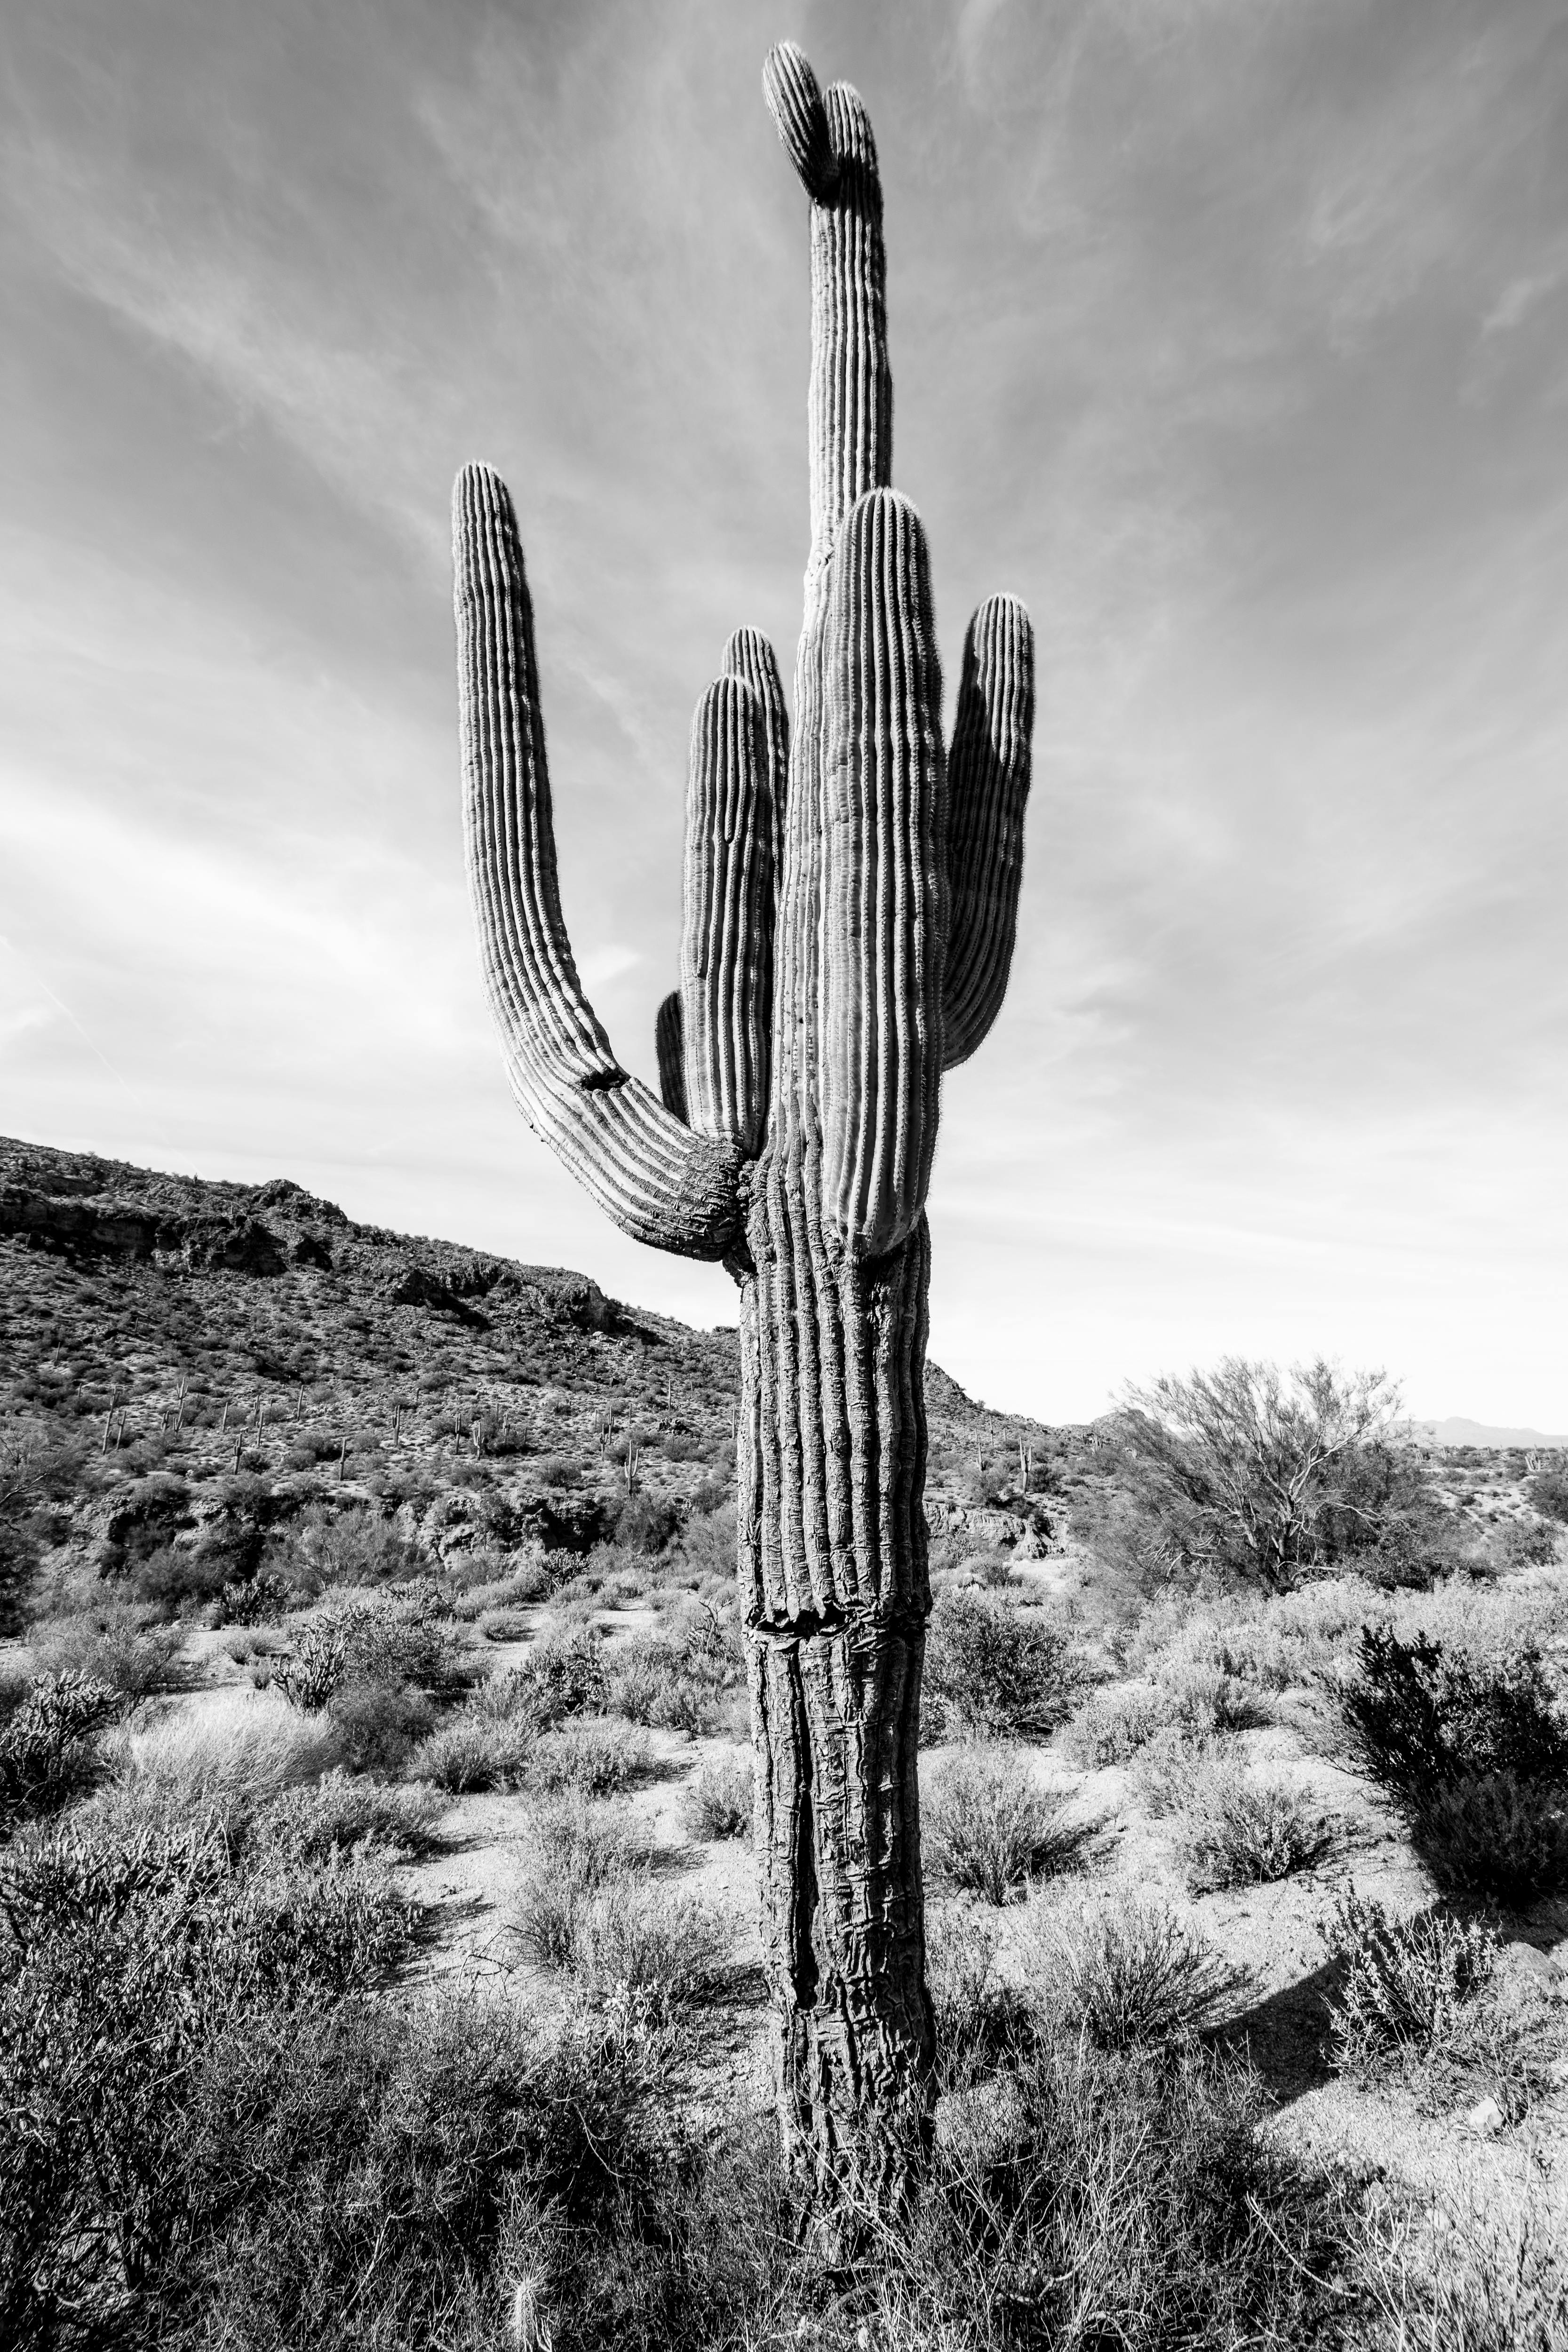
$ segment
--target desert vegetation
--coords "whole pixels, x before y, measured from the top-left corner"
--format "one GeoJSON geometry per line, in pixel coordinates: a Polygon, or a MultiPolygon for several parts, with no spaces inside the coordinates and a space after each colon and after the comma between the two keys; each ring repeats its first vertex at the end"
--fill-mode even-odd
{"type": "MultiPolygon", "coordinates": [[[[835,2251],[805,2235],[771,2126],[770,2040],[756,1918],[744,1662],[733,1567],[731,1347],[590,1298],[573,1277],[489,1267],[483,1332],[400,1288],[410,1256],[462,1268],[436,1247],[347,1231],[290,1192],[246,1213],[278,1238],[273,1275],[52,1239],[52,1202],[132,1211],[162,1181],[86,1168],[35,1155],[3,1265],[0,1440],[11,1634],[0,1650],[0,2077],[12,2130],[0,2148],[0,2336],[19,2346],[502,2346],[521,2310],[560,2346],[1313,2344],[1557,2347],[1566,2328],[1562,2193],[1568,2057],[1562,1808],[1568,1579],[1541,1459],[1435,1454],[1384,1426],[1364,1437],[1405,1523],[1440,1524],[1441,1545],[1391,1548],[1376,1509],[1283,1580],[1192,1539],[1191,1496],[1156,1484],[1121,1421],[1054,1431],[988,1414],[931,1376],[931,1695],[921,1757],[938,2122],[896,2229],[872,2210],[835,2251]],[[360,1434],[300,1464],[289,1381],[307,1347],[316,1420],[360,1434]],[[261,1391],[269,1402],[237,1474],[222,1406],[261,1391]],[[479,1412],[546,1444],[475,1453],[479,1412]],[[292,1259],[291,1219],[333,1238],[333,1266],[292,1259]],[[616,1444],[629,1428],[642,1449],[636,1491],[616,1444]],[[159,1442],[114,1444],[121,1411],[159,1442]]],[[[228,1196],[191,1184],[159,1207],[161,1230],[209,1230],[228,1196]]]]}

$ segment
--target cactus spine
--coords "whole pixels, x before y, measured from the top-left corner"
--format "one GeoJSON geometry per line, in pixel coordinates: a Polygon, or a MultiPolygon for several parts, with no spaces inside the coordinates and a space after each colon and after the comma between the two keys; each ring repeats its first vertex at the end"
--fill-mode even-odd
{"type": "Polygon", "coordinates": [[[1007,596],[983,604],[966,635],[951,761],[940,734],[941,684],[924,532],[914,509],[893,492],[881,193],[871,129],[858,95],[842,84],[822,92],[800,50],[786,42],[769,54],[763,90],[811,203],[812,352],[808,402],[812,535],[791,734],[773,650],[753,630],[737,631],[692,722],[680,974],[656,1023],[661,1101],[621,1069],[579,985],[560,911],[530,601],[510,498],[488,467],[466,468],[453,503],[468,866],[487,985],[523,1115],[626,1232],[659,1246],[726,1263],[741,1287],[742,1395],[736,1419],[739,1552],[758,1765],[757,1851],[766,1960],[779,2019],[780,2122],[803,2180],[826,2198],[892,2199],[931,2115],[933,2045],[925,1978],[916,1765],[921,1673],[927,1614],[923,1376],[930,1250],[924,1210],[937,1130],[941,1074],[973,1052],[1000,1010],[1015,938],[1033,714],[1033,642],[1026,614],[1007,596]]]}

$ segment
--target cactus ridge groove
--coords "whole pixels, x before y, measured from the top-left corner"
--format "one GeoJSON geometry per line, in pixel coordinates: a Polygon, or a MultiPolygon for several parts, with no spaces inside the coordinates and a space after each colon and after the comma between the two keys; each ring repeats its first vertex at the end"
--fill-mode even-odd
{"type": "Polygon", "coordinates": [[[662,1000],[656,1019],[656,1047],[661,1097],[668,1111],[684,1124],[688,1121],[684,1073],[684,1052],[680,991],[676,988],[662,1000]]]}
{"type": "Polygon", "coordinates": [[[766,59],[763,83],[781,142],[810,198],[809,544],[791,719],[773,649],[756,629],[737,628],[694,712],[689,750],[679,978],[656,1015],[658,1097],[620,1066],[581,985],[562,915],[531,603],[511,499],[490,468],[466,467],[454,495],[455,594],[468,870],[484,977],[513,1090],[527,1120],[625,1232],[660,1247],[723,1262],[738,1283],[742,1373],[736,1443],[737,1552],[758,1760],[756,1838],[764,1953],[776,2013],[780,2126],[796,2177],[818,2196],[891,2207],[907,2176],[910,2117],[931,2128],[934,2033],[926,1988],[916,1768],[928,1579],[924,1383],[931,1249],[926,1213],[944,1070],[972,1055],[998,1016],[1016,941],[1034,703],[1032,630],[1016,598],[993,596],[973,614],[965,637],[951,757],[940,730],[942,684],[925,532],[914,507],[894,491],[882,189],[867,109],[847,83],[822,88],[798,47],[784,42],[766,59]]]}

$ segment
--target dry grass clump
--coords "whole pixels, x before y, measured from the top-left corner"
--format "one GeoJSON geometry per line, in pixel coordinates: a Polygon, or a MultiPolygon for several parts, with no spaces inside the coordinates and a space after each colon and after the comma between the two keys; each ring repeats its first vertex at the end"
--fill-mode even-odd
{"type": "Polygon", "coordinates": [[[752,1756],[745,1750],[707,1758],[689,1780],[682,1794],[682,1812],[689,1836],[703,1842],[750,1837],[752,1828],[754,1799],[754,1772],[752,1756]]]}
{"type": "Polygon", "coordinates": [[[1252,1769],[1234,1735],[1192,1735],[1172,1727],[1152,1737],[1134,1769],[1132,1790],[1150,1817],[1172,1821],[1177,1846],[1194,1892],[1277,1881],[1319,1863],[1342,1843],[1348,1832],[1345,1822],[1282,1776],[1252,1769]]]}
{"type": "Polygon", "coordinates": [[[599,2005],[618,2008],[638,2024],[659,2028],[709,1988],[724,1952],[726,1937],[712,1910],[689,1893],[661,1885],[649,1875],[650,1848],[626,1808],[590,1802],[579,1793],[542,1809],[532,1826],[534,1853],[510,1918],[511,1930],[526,1957],[539,1967],[569,1975],[584,1996],[599,2005]]]}
{"type": "Polygon", "coordinates": [[[1123,1685],[1095,1692],[1068,1724],[1063,1744],[1071,1759],[1089,1769],[1131,1761],[1165,1732],[1187,1741],[1237,1732],[1273,1720],[1273,1706],[1262,1694],[1220,1666],[1188,1662],[1163,1670],[1158,1681],[1123,1685]]]}
{"type": "Polygon", "coordinates": [[[1014,1750],[975,1748],[954,1755],[933,1775],[922,1799],[922,1844],[926,1872],[933,1885],[956,1892],[973,1893],[995,1906],[1023,1898],[1033,1880],[1070,1869],[1083,1861],[1101,1825],[1067,1813],[1072,1792],[1036,1782],[1026,1759],[1014,1750]]]}
{"type": "Polygon", "coordinates": [[[541,1735],[533,1744],[526,1764],[527,1785],[547,1791],[574,1790],[587,1796],[605,1796],[621,1791],[648,1775],[653,1751],[646,1733],[621,1721],[583,1717],[541,1735]]]}
{"type": "Polygon", "coordinates": [[[332,1854],[374,1850],[391,1861],[405,1862],[428,1851],[436,1842],[434,1832],[447,1806],[434,1789],[421,1786],[390,1786],[332,1769],[316,1785],[292,1787],[268,1803],[255,1819],[252,1838],[296,1864],[325,1863],[332,1854]]]}
{"type": "Polygon", "coordinates": [[[526,1779],[536,1739],[528,1726],[510,1723],[464,1709],[436,1728],[409,1755],[405,1768],[410,1780],[427,1782],[453,1795],[519,1787],[526,1779]]]}
{"type": "Polygon", "coordinates": [[[1061,1746],[1071,1760],[1090,1770],[1126,1763],[1138,1754],[1169,1718],[1163,1696],[1156,1685],[1132,1684],[1095,1690],[1078,1709],[1064,1730],[1061,1746]]]}
{"type": "Polygon", "coordinates": [[[122,1731],[109,1742],[108,1759],[121,1815],[180,1834],[197,1822],[211,1823],[236,1844],[243,1841],[259,1814],[287,1791],[315,1780],[338,1759],[342,1748],[336,1727],[324,1714],[305,1715],[275,1691],[218,1693],[196,1705],[187,1703],[145,1729],[122,1731]]]}
{"type": "Polygon", "coordinates": [[[1096,2048],[1112,2053],[1190,2037],[1215,2024],[1247,1985],[1247,1972],[1227,1963],[1195,1927],[1176,1917],[1167,1907],[1120,1894],[1080,1914],[1071,1931],[1060,1934],[1046,1962],[1045,1987],[1048,2006],[1096,2048]]]}
{"type": "Polygon", "coordinates": [[[1437,2194],[1423,2206],[1375,2189],[1347,2228],[1347,2264],[1358,2290],[1365,2342],[1376,2352],[1560,2352],[1568,2340],[1568,2210],[1560,2186],[1537,2178],[1524,2182],[1504,2200],[1482,2200],[1478,2192],[1437,2194]]]}
{"type": "Polygon", "coordinates": [[[84,1674],[132,1702],[184,1688],[190,1678],[184,1660],[184,1633],[181,1625],[160,1622],[158,1611],[151,1606],[100,1594],[82,1599],[68,1616],[41,1619],[29,1633],[29,1647],[37,1668],[46,1675],[84,1674]]]}
{"type": "Polygon", "coordinates": [[[607,1705],[635,1723],[699,1735],[710,1734],[735,1714],[743,1691],[744,1669],[736,1623],[710,1609],[688,1610],[657,1636],[637,1636],[618,1648],[609,1664],[607,1705]]]}
{"type": "Polygon", "coordinates": [[[1281,1776],[1255,1771],[1238,1760],[1215,1759],[1196,1768],[1173,1818],[1178,1850],[1194,1892],[1274,1882],[1316,1865],[1342,1843],[1345,1823],[1281,1776]]]}

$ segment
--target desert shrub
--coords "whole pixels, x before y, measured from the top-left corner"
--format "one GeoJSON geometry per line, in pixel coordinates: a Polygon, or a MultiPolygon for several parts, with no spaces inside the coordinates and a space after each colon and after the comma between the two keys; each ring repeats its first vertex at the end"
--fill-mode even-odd
{"type": "Polygon", "coordinates": [[[121,1712],[121,1699],[109,1685],[76,1670],[34,1678],[0,1727],[0,1836],[8,1832],[20,1819],[57,1811],[89,1786],[101,1768],[101,1735],[121,1712]]]}
{"type": "Polygon", "coordinates": [[[1194,2034],[1214,2024],[1247,1982],[1246,1973],[1226,1961],[1196,1927],[1177,1918],[1166,1906],[1121,1895],[1081,1915],[1073,1931],[1062,1936],[1047,1966],[1047,1986],[1052,2007],[1098,2050],[1119,2051],[1194,2034]]]}
{"type": "Polygon", "coordinates": [[[1097,1825],[1067,1817],[1068,1792],[1037,1785],[1025,1759],[1008,1750],[974,1749],[953,1756],[934,1777],[923,1795],[921,1828],[925,1869],[933,1884],[956,1891],[971,1892],[996,1906],[1023,1897],[1033,1879],[1076,1866],[1095,1837],[1097,1825]]]}
{"type": "Polygon", "coordinates": [[[130,1567],[125,1584],[133,1597],[166,1614],[177,1615],[188,1608],[198,1607],[218,1597],[232,1575],[232,1565],[226,1552],[198,1546],[168,1544],[142,1557],[130,1567]]]}
{"type": "Polygon", "coordinates": [[[286,1790],[315,1778],[337,1759],[341,1745],[334,1727],[322,1716],[306,1717],[272,1692],[216,1694],[198,1708],[189,1704],[147,1728],[121,1734],[111,1754],[118,1819],[177,1835],[205,1822],[236,1845],[243,1842],[258,1814],[286,1790]]]}
{"type": "Polygon", "coordinates": [[[1031,2024],[1023,1998],[1003,1979],[996,1966],[997,1933],[991,1922],[965,1900],[934,1903],[927,1911],[927,1984],[932,2003],[937,2038],[937,2079],[941,2092],[964,2092],[994,2072],[1014,2048],[1028,2037],[1031,2024]]]}
{"type": "Polygon", "coordinates": [[[226,1582],[219,1592],[218,1622],[241,1628],[278,1622],[285,1613],[289,1600],[289,1589],[282,1580],[269,1571],[263,1571],[249,1580],[226,1582]]]}
{"type": "Polygon", "coordinates": [[[326,1706],[345,1761],[353,1770],[389,1773],[399,1771],[433,1730],[437,1709],[428,1695],[392,1680],[366,1675],[341,1681],[332,1688],[326,1706]]]}
{"type": "Polygon", "coordinates": [[[1350,1760],[1393,1801],[1415,1847],[1442,1887],[1523,1904],[1568,1885],[1568,1723],[1557,1706],[1538,1654],[1527,1649],[1486,1661],[1456,1656],[1421,1633],[1407,1643],[1388,1628],[1367,1627],[1363,1633],[1356,1674],[1338,1693],[1350,1760]]]}
{"type": "Polygon", "coordinates": [[[540,1965],[568,1972],[589,2000],[621,2010],[635,2027],[666,2027],[678,2011],[710,1990],[725,1953],[727,1939],[714,1912],[689,1893],[660,1885],[641,1874],[607,1878],[595,1887],[582,1888],[536,1883],[525,1891],[514,1914],[514,1930],[525,1951],[540,1965]]]}
{"type": "Polygon", "coordinates": [[[76,1672],[104,1684],[131,1702],[181,1688],[187,1678],[183,1663],[184,1636],[180,1627],[153,1622],[155,1613],[145,1606],[104,1596],[79,1609],[69,1619],[45,1621],[34,1628],[29,1643],[36,1660],[46,1673],[56,1675],[76,1672]]]}
{"type": "Polygon", "coordinates": [[[602,1711],[608,1702],[608,1681],[602,1642],[584,1632],[541,1639],[516,1669],[484,1685],[473,1702],[479,1709],[507,1719],[525,1722],[542,1731],[573,1716],[602,1711]]]}
{"type": "Polygon", "coordinates": [[[100,1837],[73,1823],[12,1843],[0,1864],[0,2095],[13,2122],[0,2153],[0,2331],[8,2344],[54,2342],[57,2320],[96,2288],[110,2294],[105,2313],[155,2275],[180,2241],[189,2169],[205,2153],[192,2129],[195,2084],[212,2044],[261,2011],[286,2020],[372,1981],[406,1949],[407,1922],[384,1874],[356,1861],[313,1872],[237,1874],[220,1837],[100,1837]]]}
{"type": "Polygon", "coordinates": [[[1271,1708],[1258,1692],[1220,1666],[1184,1662],[1163,1668],[1158,1683],[1126,1685],[1097,1692],[1079,1709],[1068,1726],[1064,1745],[1073,1759],[1089,1768],[1131,1761],[1164,1735],[1186,1742],[1251,1727],[1271,1718],[1271,1708]]]}
{"type": "Polygon", "coordinates": [[[1411,1823],[1414,1843],[1438,1885],[1456,1895],[1494,1898],[1521,1908],[1568,1885],[1568,1781],[1546,1788],[1508,1770],[1486,1775],[1467,1775],[1435,1788],[1422,1802],[1411,1823]]]}
{"type": "Polygon", "coordinates": [[[519,1611],[548,1599],[554,1580],[543,1557],[528,1558],[516,1566],[459,1584],[453,1603],[454,1615],[470,1622],[483,1618],[490,1612],[519,1611]]]}
{"type": "Polygon", "coordinates": [[[595,1717],[574,1718],[537,1736],[527,1764],[528,1785],[548,1791],[573,1790],[592,1797],[618,1792],[647,1774],[652,1755],[646,1734],[623,1723],[595,1717]]]}
{"type": "Polygon", "coordinates": [[[1530,1480],[1529,1494],[1533,1508],[1546,1517],[1560,1524],[1568,1524],[1568,1470],[1555,1469],[1537,1472],[1530,1480]]]}
{"type": "Polygon", "coordinates": [[[1219,1664],[1173,1664],[1163,1672],[1160,1684],[1169,1722],[1194,1736],[1227,1733],[1258,1727],[1273,1720],[1274,1710],[1259,1691],[1219,1664]]]}
{"type": "Polygon", "coordinates": [[[1506,1576],[1525,1568],[1537,1567],[1554,1561],[1558,1552],[1559,1528],[1553,1522],[1534,1516],[1523,1518],[1510,1518],[1489,1529],[1487,1540],[1488,1563],[1495,1572],[1506,1576]]]}
{"type": "Polygon", "coordinates": [[[452,1682],[455,1663],[442,1599],[434,1587],[415,1587],[370,1598],[332,1601],[298,1622],[292,1633],[292,1655],[275,1669],[273,1678],[295,1704],[312,1711],[324,1706],[346,1685],[380,1685],[395,1689],[412,1684],[439,1687],[452,1682]]]}
{"type": "Polygon", "coordinates": [[[732,1581],[735,1572],[737,1536],[734,1506],[725,1487],[716,1481],[711,1490],[700,1490],[693,1499],[692,1510],[679,1536],[679,1549],[689,1572],[703,1580],[732,1581]]]}
{"type": "Polygon", "coordinates": [[[314,1596],[339,1586],[374,1586],[416,1577],[427,1566],[421,1550],[376,1511],[359,1506],[340,1512],[317,1502],[269,1546],[267,1566],[295,1591],[314,1596]]]}
{"type": "Polygon", "coordinates": [[[1346,2263],[1371,2341],[1379,2347],[1431,2347],[1448,2352],[1559,2352],[1568,2338],[1568,2251],[1559,2199],[1549,2183],[1526,2178],[1513,2195],[1500,2200],[1477,2185],[1467,2195],[1446,2192],[1418,2202],[1378,2192],[1347,2218],[1346,2263]]]}
{"type": "Polygon", "coordinates": [[[1170,1719],[1164,1695],[1154,1685],[1125,1685],[1095,1691],[1079,1706],[1067,1726],[1061,1745],[1071,1759],[1089,1769],[1129,1762],[1170,1719]]]}
{"type": "Polygon", "coordinates": [[[466,1708],[433,1730],[408,1757],[405,1769],[412,1779],[429,1782],[453,1795],[518,1786],[526,1778],[535,1736],[527,1725],[489,1717],[466,1708]]]}
{"type": "MultiPolygon", "coordinates": [[[[542,2040],[536,2021],[505,2000],[465,1991],[398,2005],[356,1999],[290,2010],[271,2002],[225,2016],[195,2049],[176,2099],[149,2100],[149,2166],[155,2160],[160,2234],[141,2229],[135,2278],[88,2278],[67,2229],[116,2222],[115,2200],[91,2177],[39,2220],[25,2306],[6,2341],[26,2348],[79,2339],[67,2318],[85,2284],[100,2284],[101,2313],[132,2322],[137,2339],[172,2347],[310,2346],[312,2352],[356,2352],[371,2342],[398,2352],[494,2340],[495,2318],[549,2244],[533,2217],[548,2211],[555,2234],[585,2241],[585,2272],[615,2243],[616,2221],[639,2233],[626,2183],[658,2173],[655,2136],[638,2120],[647,2092],[634,2053],[600,2032],[542,2040]]],[[[584,2315],[595,2303],[588,2276],[581,2285],[584,2315]]]]}
{"type": "Polygon", "coordinates": [[[682,1794],[682,1811],[689,1834],[702,1842],[751,1836],[754,1790],[753,1764],[749,1753],[734,1750],[729,1754],[707,1758],[689,1781],[682,1794]]]}
{"type": "Polygon", "coordinates": [[[1194,1891],[1277,1881],[1315,1865],[1331,1853],[1343,1837],[1343,1824],[1284,1779],[1254,1771],[1238,1760],[1215,1759],[1198,1768],[1174,1817],[1178,1848],[1194,1891]]]}
{"type": "Polygon", "coordinates": [[[335,1767],[313,1785],[289,1788],[268,1803],[253,1820],[251,1844],[291,1865],[315,1864],[364,1847],[376,1849],[389,1860],[406,1861],[429,1850],[445,1805],[433,1790],[419,1785],[395,1787],[355,1777],[335,1767]]]}
{"type": "Polygon", "coordinates": [[[689,1611],[679,1623],[655,1637],[637,1637],[621,1646],[607,1663],[607,1704],[630,1720],[651,1727],[703,1734],[713,1731],[744,1678],[734,1623],[708,1610],[689,1611]]]}
{"type": "Polygon", "coordinates": [[[651,1556],[663,1552],[679,1529],[681,1514],[672,1498],[644,1490],[621,1497],[613,1508],[606,1509],[606,1532],[619,1547],[629,1552],[651,1556]]]}
{"type": "Polygon", "coordinates": [[[1412,2050],[1422,2054],[1453,2039],[1463,2006],[1492,1979],[1500,1941],[1490,1925],[1435,1910],[1401,1922],[1382,1906],[1346,1888],[1336,1903],[1324,1936],[1342,1975],[1331,2006],[1332,2041],[1338,2063],[1352,2072],[1364,2073],[1385,2053],[1412,2050]]]}
{"type": "Polygon", "coordinates": [[[922,1734],[932,1738],[1044,1736],[1068,1716],[1079,1679],[1068,1635],[1059,1629],[974,1592],[945,1592],[934,1605],[928,1633],[922,1702],[922,1734]]]}
{"type": "Polygon", "coordinates": [[[1064,2038],[1023,2047],[989,2098],[985,2087],[955,2105],[952,2121],[909,2220],[879,2241],[867,2336],[896,2347],[1047,2346],[1073,2352],[1175,2352],[1175,2347],[1308,2344],[1336,2299],[1316,2282],[1327,2268],[1327,2232],[1310,2188],[1270,2153],[1258,2127],[1268,2104],[1249,2069],[1191,2042],[1110,2053],[1064,2038]]]}

